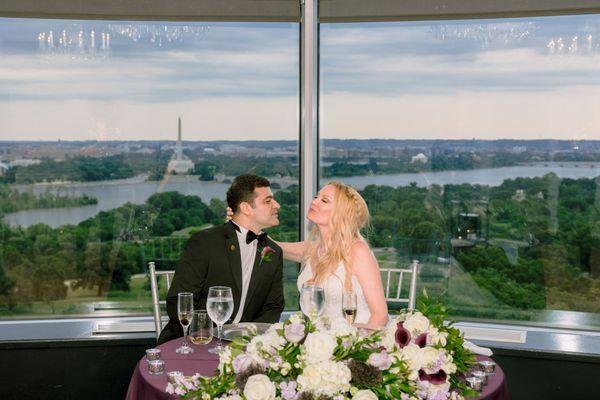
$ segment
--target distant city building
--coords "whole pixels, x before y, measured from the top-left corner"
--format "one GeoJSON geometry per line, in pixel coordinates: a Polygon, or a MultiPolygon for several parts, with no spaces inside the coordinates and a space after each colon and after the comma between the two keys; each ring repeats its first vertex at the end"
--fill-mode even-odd
{"type": "Polygon", "coordinates": [[[178,120],[178,137],[175,152],[171,160],[169,161],[167,169],[167,173],[186,174],[190,171],[194,169],[194,163],[190,160],[183,153],[182,148],[181,117],[178,120]]]}
{"type": "Polygon", "coordinates": [[[510,151],[511,153],[516,154],[520,154],[526,152],[527,150],[526,146],[513,146],[510,151]]]}
{"type": "Polygon", "coordinates": [[[243,146],[232,144],[225,144],[220,146],[220,151],[224,154],[248,153],[248,148],[243,146]]]}
{"type": "Polygon", "coordinates": [[[412,157],[410,163],[412,164],[417,162],[422,163],[424,164],[428,162],[428,157],[422,153],[420,153],[412,157]]]}
{"type": "Polygon", "coordinates": [[[526,197],[525,193],[523,189],[518,189],[515,191],[515,195],[513,196],[514,200],[518,201],[519,202],[524,201],[526,197]]]}
{"type": "Polygon", "coordinates": [[[132,153],[149,155],[154,153],[154,150],[150,148],[144,147],[142,147],[138,149],[130,152],[132,152],[132,153]]]}
{"type": "Polygon", "coordinates": [[[39,164],[41,161],[37,159],[33,159],[23,158],[24,159],[19,159],[15,160],[10,163],[10,167],[15,167],[20,166],[24,167],[32,165],[39,164]]]}

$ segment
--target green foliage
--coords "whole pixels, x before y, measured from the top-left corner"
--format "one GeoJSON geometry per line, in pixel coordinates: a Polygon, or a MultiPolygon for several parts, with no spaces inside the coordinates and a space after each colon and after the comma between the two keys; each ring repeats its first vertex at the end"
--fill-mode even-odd
{"type": "Polygon", "coordinates": [[[199,179],[203,181],[210,181],[214,180],[214,174],[219,171],[219,166],[213,162],[205,161],[200,161],[195,163],[194,174],[199,175],[199,179]]]}
{"type": "Polygon", "coordinates": [[[16,189],[13,189],[8,185],[0,183],[0,213],[10,213],[22,210],[31,209],[39,209],[65,207],[69,207],[86,205],[97,204],[97,199],[84,195],[80,197],[61,196],[60,194],[55,194],[47,192],[39,196],[34,195],[32,192],[22,192],[16,189]]]}
{"type": "Polygon", "coordinates": [[[91,157],[76,157],[68,159],[64,161],[56,161],[52,159],[42,159],[40,163],[24,167],[15,167],[15,182],[19,184],[48,181],[95,181],[127,178],[134,175],[134,169],[126,161],[124,155],[118,155],[99,158],[91,157]]]}

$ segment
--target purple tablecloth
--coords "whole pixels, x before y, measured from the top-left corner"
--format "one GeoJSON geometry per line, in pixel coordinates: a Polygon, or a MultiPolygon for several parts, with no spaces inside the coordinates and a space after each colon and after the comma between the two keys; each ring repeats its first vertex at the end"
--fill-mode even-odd
{"type": "MultiPolygon", "coordinates": [[[[488,377],[488,381],[481,394],[477,399],[482,400],[510,400],[510,397],[507,384],[504,373],[498,364],[496,366],[494,374],[488,377]]],[[[477,356],[477,361],[491,360],[489,357],[481,356],[477,356]]]]}
{"type": "Polygon", "coordinates": [[[214,341],[209,345],[196,345],[190,344],[195,353],[184,355],[178,354],[174,351],[182,344],[182,339],[176,339],[158,346],[161,350],[161,359],[165,361],[165,374],[159,375],[152,375],[148,373],[146,355],[139,361],[133,373],[128,390],[126,400],[160,400],[175,399],[180,398],[175,395],[171,396],[165,392],[167,381],[166,372],[177,370],[182,372],[187,376],[199,373],[205,376],[213,375],[218,364],[218,356],[208,353],[207,349],[214,345],[214,341]]]}
{"type": "MultiPolygon", "coordinates": [[[[175,349],[180,346],[182,339],[176,339],[157,347],[161,349],[161,357],[165,362],[165,374],[159,375],[152,375],[148,373],[145,356],[140,360],[133,373],[127,393],[127,400],[165,400],[178,399],[175,395],[171,396],[165,392],[167,381],[166,372],[176,370],[183,372],[187,376],[199,373],[206,376],[213,375],[218,364],[218,357],[207,352],[208,348],[212,347],[214,343],[210,345],[191,345],[195,350],[193,354],[181,355],[176,353],[175,349]]],[[[488,382],[478,400],[509,400],[510,396],[504,374],[501,368],[497,364],[495,373],[488,378],[488,382]]],[[[487,357],[477,356],[477,360],[491,360],[487,357]]]]}

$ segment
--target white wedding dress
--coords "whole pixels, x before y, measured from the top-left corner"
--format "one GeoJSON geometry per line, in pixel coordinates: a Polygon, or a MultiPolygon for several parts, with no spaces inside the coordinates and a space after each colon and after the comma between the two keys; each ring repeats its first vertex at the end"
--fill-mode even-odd
{"type": "MultiPolygon", "coordinates": [[[[328,277],[323,285],[325,296],[325,308],[322,315],[328,317],[330,321],[340,318],[344,318],[342,306],[343,288],[343,284],[345,277],[345,269],[343,263],[340,263],[334,274],[328,277]]],[[[367,323],[370,318],[370,312],[361,287],[356,277],[352,276],[351,282],[357,298],[357,312],[354,323],[367,323]]],[[[304,283],[312,278],[313,275],[310,263],[307,263],[302,270],[297,281],[298,290],[300,291],[304,283]]]]}

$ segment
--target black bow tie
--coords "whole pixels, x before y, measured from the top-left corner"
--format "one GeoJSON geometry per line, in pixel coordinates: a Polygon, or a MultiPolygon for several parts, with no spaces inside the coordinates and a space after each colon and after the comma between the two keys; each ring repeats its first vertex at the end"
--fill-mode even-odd
{"type": "Polygon", "coordinates": [[[265,232],[258,234],[258,235],[254,233],[255,232],[249,230],[247,233],[246,239],[246,243],[248,244],[252,242],[252,241],[256,239],[258,240],[258,244],[262,246],[265,245],[267,237],[267,233],[265,232]]]}

